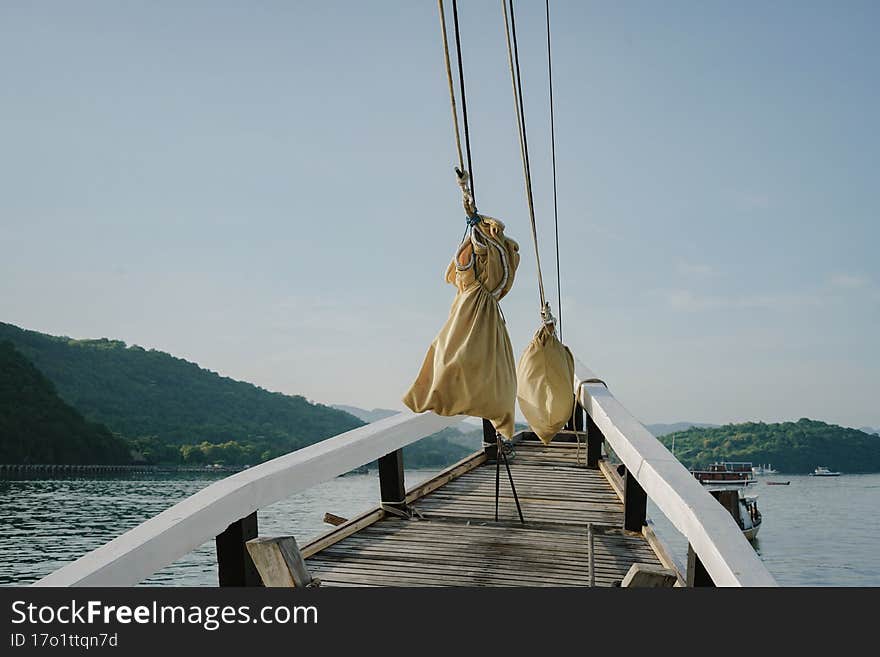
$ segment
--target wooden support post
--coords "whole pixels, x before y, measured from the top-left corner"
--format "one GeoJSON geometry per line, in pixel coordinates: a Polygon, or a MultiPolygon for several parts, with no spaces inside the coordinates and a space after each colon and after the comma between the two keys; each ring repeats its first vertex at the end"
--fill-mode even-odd
{"type": "Polygon", "coordinates": [[[318,580],[312,577],[306,566],[305,561],[294,537],[257,538],[247,542],[247,548],[259,572],[266,587],[311,587],[319,585],[318,580]]]}
{"type": "Polygon", "coordinates": [[[630,531],[637,532],[641,532],[643,527],[646,523],[647,499],[647,494],[631,472],[627,469],[625,473],[624,484],[624,529],[630,531]]]}
{"type": "Polygon", "coordinates": [[[404,469],[402,449],[398,449],[378,459],[378,463],[380,483],[380,499],[383,505],[390,506],[403,510],[406,506],[405,501],[405,490],[404,469]]]}
{"type": "Polygon", "coordinates": [[[714,583],[697,555],[689,543],[687,557],[687,567],[686,582],[688,587],[713,587],[714,583]]]}
{"type": "Polygon", "coordinates": [[[482,419],[483,431],[483,448],[488,460],[495,460],[497,457],[497,451],[496,430],[490,421],[486,419],[482,419]]]}
{"type": "MultiPolygon", "coordinates": [[[[714,586],[714,583],[697,555],[689,543],[688,548],[687,581],[687,586],[714,586]]],[[[730,513],[739,527],[741,527],[741,519],[739,513],[739,492],[736,490],[710,490],[710,494],[717,499],[722,506],[730,513]]]]}
{"type": "Polygon", "coordinates": [[[599,469],[599,462],[602,458],[602,446],[605,439],[603,434],[599,428],[592,419],[589,414],[584,413],[586,420],[587,442],[587,468],[592,469],[599,469]]]}
{"type": "Polygon", "coordinates": [[[257,522],[257,513],[255,512],[248,516],[230,524],[224,532],[217,536],[215,540],[217,556],[219,586],[262,586],[262,581],[246,547],[247,541],[257,537],[258,533],[257,522]]]}
{"type": "Polygon", "coordinates": [[[583,408],[579,402],[575,401],[574,423],[573,424],[572,429],[576,431],[583,431],[585,426],[584,421],[584,417],[586,414],[583,408]]]}
{"type": "Polygon", "coordinates": [[[668,569],[651,564],[639,563],[633,563],[621,583],[621,587],[646,588],[662,588],[673,587],[678,579],[675,570],[668,569]]]}

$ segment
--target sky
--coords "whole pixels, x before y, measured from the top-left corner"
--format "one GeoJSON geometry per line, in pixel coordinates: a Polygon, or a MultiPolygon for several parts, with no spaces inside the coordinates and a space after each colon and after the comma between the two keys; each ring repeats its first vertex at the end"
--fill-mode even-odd
{"type": "MultiPolygon", "coordinates": [[[[456,161],[436,2],[4,1],[0,4],[0,320],[43,332],[80,338],[108,337],[172,353],[228,376],[325,403],[398,408],[455,294],[442,277],[465,227],[452,168],[456,161]]],[[[549,300],[561,312],[564,341],[643,422],[819,419],[851,426],[880,426],[880,257],[880,129],[880,4],[872,2],[551,2],[562,291],[556,291],[544,2],[520,0],[516,16],[539,240],[549,300]]],[[[502,219],[523,253],[515,288],[501,303],[517,358],[539,325],[537,288],[500,2],[462,0],[459,8],[476,192],[480,212],[502,219]]]]}

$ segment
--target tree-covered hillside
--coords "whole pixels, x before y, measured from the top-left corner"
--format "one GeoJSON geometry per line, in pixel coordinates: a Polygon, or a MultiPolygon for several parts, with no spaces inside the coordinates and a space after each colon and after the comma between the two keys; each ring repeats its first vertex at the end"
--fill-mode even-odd
{"type": "Polygon", "coordinates": [[[46,335],[0,322],[0,340],[9,340],[54,384],[59,396],[90,420],[103,423],[113,431],[135,441],[148,460],[177,459],[180,446],[189,445],[188,454],[193,462],[208,461],[221,455],[223,462],[251,463],[285,453],[363,424],[350,414],[308,401],[302,397],[270,392],[251,384],[227,378],[161,351],[148,350],[113,340],[77,340],[46,335]],[[211,454],[211,445],[222,445],[211,454]]]}
{"type": "Polygon", "coordinates": [[[33,463],[40,464],[116,464],[130,462],[129,448],[123,440],[115,436],[103,425],[88,422],[57,395],[53,384],[7,341],[0,341],[0,463],[13,464],[33,463]]]}
{"type": "Polygon", "coordinates": [[[857,430],[807,419],[797,421],[771,424],[755,423],[732,424],[714,428],[695,428],[663,436],[660,440],[670,449],[674,436],[676,457],[688,467],[705,466],[716,461],[750,461],[754,463],[772,463],[775,468],[783,472],[794,473],[810,472],[818,465],[849,473],[880,471],[880,437],[857,430]]]}

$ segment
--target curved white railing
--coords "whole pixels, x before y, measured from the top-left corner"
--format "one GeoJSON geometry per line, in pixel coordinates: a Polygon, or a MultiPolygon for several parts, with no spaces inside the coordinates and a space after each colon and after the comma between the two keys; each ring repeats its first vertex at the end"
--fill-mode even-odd
{"type": "Polygon", "coordinates": [[[594,373],[578,361],[576,367],[575,385],[579,401],[602,433],[609,445],[656,505],[688,540],[715,584],[719,586],[777,586],[776,582],[757,555],[730,514],[660,442],[624,408],[603,383],[598,383],[594,373]]]}
{"type": "Polygon", "coordinates": [[[441,417],[431,413],[416,415],[407,411],[347,432],[237,473],[207,487],[109,542],[36,582],[35,586],[132,586],[223,532],[231,523],[273,503],[342,474],[461,421],[462,417],[441,417]]]}
{"type": "MultiPolygon", "coordinates": [[[[431,413],[416,415],[408,411],[336,436],[230,476],[211,485],[35,583],[36,586],[128,586],[136,584],[225,531],[231,523],[273,503],[370,462],[458,422],[462,417],[441,417],[431,413]]],[[[663,445],[616,400],[604,384],[591,382],[596,376],[578,361],[574,387],[579,400],[609,444],[646,493],[689,542],[717,586],[777,586],[775,582],[728,513],[666,449],[663,445]]]]}

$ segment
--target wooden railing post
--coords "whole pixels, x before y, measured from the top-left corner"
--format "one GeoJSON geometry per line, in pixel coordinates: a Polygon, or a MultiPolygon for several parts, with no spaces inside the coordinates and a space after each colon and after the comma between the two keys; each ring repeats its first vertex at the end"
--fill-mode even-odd
{"type": "Polygon", "coordinates": [[[482,419],[483,431],[483,448],[488,460],[494,461],[497,457],[497,453],[496,430],[490,421],[486,419],[482,419]]]}
{"type": "Polygon", "coordinates": [[[402,449],[398,449],[379,458],[378,462],[380,485],[380,498],[383,506],[389,506],[401,509],[405,509],[405,485],[403,455],[402,449]]]}
{"type": "Polygon", "coordinates": [[[599,462],[602,458],[602,448],[605,438],[602,432],[592,419],[588,413],[584,413],[586,420],[587,444],[587,468],[592,469],[599,469],[599,462]]]}
{"type": "Polygon", "coordinates": [[[262,586],[262,581],[247,549],[246,544],[248,540],[256,538],[258,534],[257,519],[257,511],[229,525],[215,540],[217,556],[219,586],[262,586]]]}
{"type": "Polygon", "coordinates": [[[618,471],[623,470],[624,480],[624,530],[637,532],[642,533],[642,527],[646,524],[647,506],[647,494],[631,472],[622,464],[618,467],[618,471]]]}
{"type": "Polygon", "coordinates": [[[714,583],[697,555],[690,544],[688,544],[687,563],[686,583],[688,587],[713,587],[714,583]]]}
{"type": "MultiPolygon", "coordinates": [[[[687,581],[687,586],[713,586],[715,585],[702,563],[689,543],[688,548],[687,581]]],[[[720,504],[731,514],[738,526],[742,527],[739,512],[739,494],[737,490],[709,490],[710,494],[717,499],[720,504]]]]}

